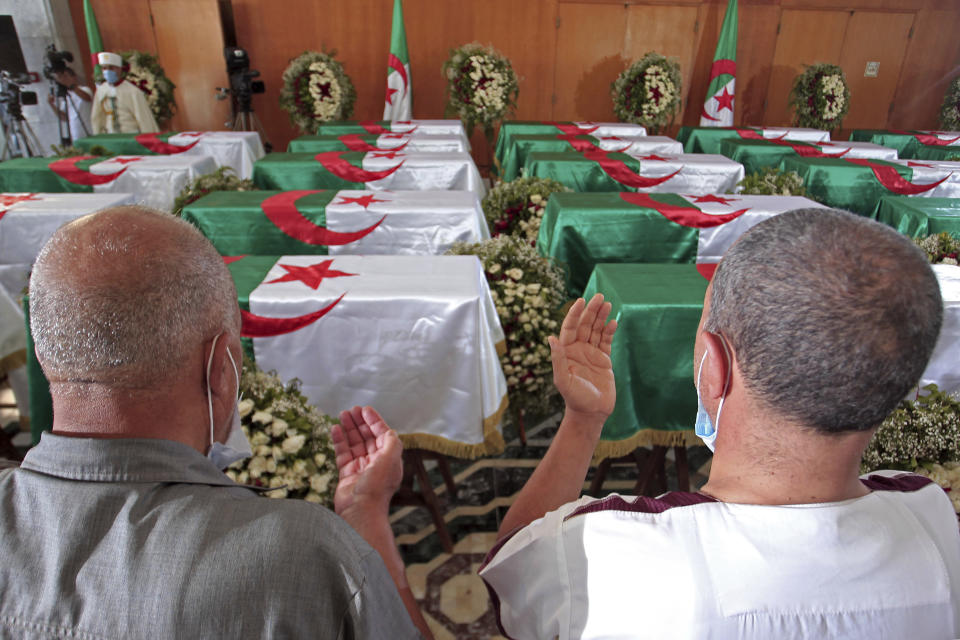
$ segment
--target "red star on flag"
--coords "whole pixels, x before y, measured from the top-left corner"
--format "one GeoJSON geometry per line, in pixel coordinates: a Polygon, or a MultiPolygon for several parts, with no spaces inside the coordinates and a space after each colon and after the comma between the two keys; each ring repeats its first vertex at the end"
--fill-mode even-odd
{"type": "Polygon", "coordinates": [[[292,281],[300,281],[314,290],[318,289],[324,278],[330,278],[346,276],[353,276],[358,275],[330,269],[334,259],[328,259],[320,263],[304,267],[293,265],[279,264],[288,273],[278,278],[265,283],[274,283],[292,281]]]}
{"type": "Polygon", "coordinates": [[[667,162],[670,160],[655,154],[651,154],[646,156],[641,156],[640,159],[647,160],[662,161],[667,162]]]}
{"type": "Polygon", "coordinates": [[[122,158],[124,157],[117,158],[113,158],[112,161],[117,163],[124,164],[124,165],[142,160],[142,157],[136,156],[132,157],[122,158]]]}
{"type": "Polygon", "coordinates": [[[696,203],[716,203],[725,205],[729,205],[730,203],[739,200],[734,198],[727,198],[711,194],[699,196],[693,195],[685,196],[696,203]]]}
{"type": "Polygon", "coordinates": [[[386,92],[386,99],[387,103],[393,105],[393,95],[399,91],[388,86],[387,85],[386,92]]]}
{"type": "Polygon", "coordinates": [[[718,103],[718,113],[725,109],[733,111],[734,95],[729,93],[726,86],[725,86],[722,93],[714,96],[718,103]]]}
{"type": "Polygon", "coordinates": [[[351,204],[358,204],[366,208],[371,204],[375,202],[390,202],[386,200],[377,199],[373,193],[358,197],[339,196],[341,200],[332,204],[336,205],[351,204]]]}
{"type": "Polygon", "coordinates": [[[31,193],[32,194],[12,195],[0,195],[0,206],[5,207],[11,206],[20,202],[29,201],[41,201],[42,199],[31,193]]]}
{"type": "Polygon", "coordinates": [[[382,152],[372,152],[372,157],[377,158],[383,158],[394,159],[399,156],[404,155],[400,152],[394,151],[386,151],[382,152]]]}

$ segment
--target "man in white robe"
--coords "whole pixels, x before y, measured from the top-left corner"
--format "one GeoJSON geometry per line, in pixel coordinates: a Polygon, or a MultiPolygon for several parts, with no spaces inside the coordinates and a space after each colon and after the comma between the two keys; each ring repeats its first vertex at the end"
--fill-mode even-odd
{"type": "Polygon", "coordinates": [[[108,133],[158,133],[159,128],[143,92],[124,78],[122,57],[117,54],[108,52],[100,52],[98,56],[98,61],[103,70],[105,81],[98,86],[94,97],[91,118],[94,135],[108,133]]]}

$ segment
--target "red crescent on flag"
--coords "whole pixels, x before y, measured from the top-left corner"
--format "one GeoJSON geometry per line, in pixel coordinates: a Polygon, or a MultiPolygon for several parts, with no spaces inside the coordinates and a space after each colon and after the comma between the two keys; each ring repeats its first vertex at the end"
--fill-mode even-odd
{"type": "Polygon", "coordinates": [[[653,209],[671,221],[685,227],[700,228],[709,228],[719,226],[735,219],[744,214],[749,208],[743,209],[726,214],[714,215],[708,214],[695,207],[666,204],[655,200],[648,194],[628,192],[620,192],[620,197],[626,202],[641,207],[653,209]]]}
{"type": "Polygon", "coordinates": [[[547,125],[555,127],[563,133],[567,135],[588,135],[599,129],[599,124],[587,129],[580,128],[579,126],[572,124],[565,124],[553,121],[543,121],[541,124],[547,125]]]}
{"type": "Polygon", "coordinates": [[[697,271],[706,279],[709,281],[712,280],[719,263],[697,263],[696,266],[697,271]]]}
{"type": "MultiPolygon", "coordinates": [[[[345,134],[338,138],[350,151],[381,151],[383,149],[365,142],[360,134],[345,134]]],[[[389,150],[398,151],[404,149],[409,143],[409,139],[401,145],[389,148],[389,150]]]]}
{"type": "Polygon", "coordinates": [[[75,156],[54,161],[49,164],[49,168],[59,176],[71,183],[90,186],[105,184],[114,180],[126,171],[126,167],[114,173],[105,175],[97,175],[80,169],[75,165],[79,161],[96,158],[96,156],[75,156]]]}
{"type": "Polygon", "coordinates": [[[240,336],[253,338],[260,337],[271,337],[293,332],[303,328],[314,322],[328,313],[341,301],[346,294],[342,295],[329,305],[315,312],[290,318],[271,318],[254,314],[248,311],[241,310],[242,327],[240,336]]]}
{"type": "Polygon", "coordinates": [[[597,162],[608,176],[624,185],[636,188],[649,188],[664,183],[680,173],[683,167],[668,175],[656,178],[645,177],[635,173],[622,161],[609,158],[608,152],[596,150],[581,153],[587,159],[597,162]]]}
{"type": "Polygon", "coordinates": [[[718,59],[713,62],[711,66],[710,76],[709,79],[711,80],[723,74],[736,75],[736,62],[729,59],[718,59]]]}
{"type": "Polygon", "coordinates": [[[926,184],[915,184],[906,180],[891,166],[877,164],[867,159],[845,159],[845,161],[870,168],[878,181],[889,191],[902,195],[914,195],[928,191],[936,187],[949,178],[952,173],[934,183],[926,184]]]}
{"type": "Polygon", "coordinates": [[[712,116],[707,113],[705,109],[705,104],[702,108],[701,115],[703,117],[713,121],[719,121],[719,119],[712,116]]]}
{"type": "Polygon", "coordinates": [[[406,92],[408,85],[407,73],[403,64],[392,52],[388,57],[388,66],[400,74],[403,82],[404,92],[406,92]]]}
{"type": "Polygon", "coordinates": [[[369,134],[377,134],[390,133],[390,131],[377,123],[376,121],[360,121],[358,124],[366,130],[369,134]]]}
{"type": "MultiPolygon", "coordinates": [[[[575,151],[582,152],[596,151],[601,148],[589,140],[577,139],[577,136],[583,134],[558,134],[556,138],[567,142],[575,151]]],[[[629,149],[631,145],[628,143],[623,149],[612,151],[616,153],[622,153],[629,149]]]]}
{"type": "Polygon", "coordinates": [[[352,165],[340,156],[345,152],[323,152],[316,155],[315,159],[331,173],[340,178],[351,182],[364,183],[375,181],[385,178],[397,171],[403,164],[405,160],[393,167],[380,171],[369,171],[352,165]]]}
{"type": "Polygon", "coordinates": [[[168,155],[176,154],[184,152],[194,147],[199,142],[199,138],[190,144],[183,146],[170,144],[158,139],[158,133],[148,133],[138,135],[134,138],[140,145],[157,154],[168,155]]]}
{"type": "Polygon", "coordinates": [[[913,133],[902,130],[893,130],[892,128],[891,132],[903,135],[911,135],[917,139],[921,144],[935,146],[950,146],[954,143],[960,140],[960,136],[952,139],[944,140],[935,135],[919,133],[913,133]]]}
{"type": "Polygon", "coordinates": [[[373,225],[367,228],[352,232],[336,232],[315,224],[305,217],[295,206],[296,200],[307,195],[320,192],[319,190],[295,190],[282,192],[267,198],[261,203],[261,208],[268,219],[279,229],[287,235],[308,244],[315,245],[344,245],[360,239],[369,234],[382,223],[386,215],[373,225]]]}

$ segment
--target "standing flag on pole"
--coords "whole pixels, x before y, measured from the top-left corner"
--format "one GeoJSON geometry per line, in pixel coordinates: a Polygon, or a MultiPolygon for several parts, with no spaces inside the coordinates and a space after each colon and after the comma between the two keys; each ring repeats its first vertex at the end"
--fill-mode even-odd
{"type": "Polygon", "coordinates": [[[412,92],[409,60],[402,8],[402,0],[394,0],[390,53],[388,57],[388,72],[386,86],[386,93],[383,120],[410,120],[412,116],[412,92]]]}
{"type": "Polygon", "coordinates": [[[94,12],[89,0],[83,0],[83,6],[84,18],[87,32],[89,48],[91,53],[92,63],[92,71],[95,77],[100,70],[98,61],[97,54],[104,51],[102,40],[94,12]]]}
{"type": "Polygon", "coordinates": [[[737,0],[728,0],[728,4],[710,73],[710,82],[700,121],[700,126],[733,126],[736,65],[737,28],[738,18],[737,0]]]}

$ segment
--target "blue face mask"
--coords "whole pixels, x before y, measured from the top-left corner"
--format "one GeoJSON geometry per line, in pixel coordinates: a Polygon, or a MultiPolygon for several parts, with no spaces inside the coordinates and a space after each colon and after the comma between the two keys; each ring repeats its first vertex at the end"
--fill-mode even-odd
{"type": "MultiPolygon", "coordinates": [[[[730,381],[730,371],[728,367],[727,375],[723,392],[717,411],[717,418],[715,424],[711,419],[708,413],[702,403],[701,395],[699,391],[700,381],[703,365],[709,352],[705,350],[698,371],[696,386],[698,403],[698,410],[695,425],[695,433],[712,452],[715,448],[715,442],[717,435],[717,430],[723,405],[730,381]]],[[[725,343],[723,343],[725,354],[728,353],[725,343]]]]}
{"type": "Polygon", "coordinates": [[[119,73],[114,70],[103,70],[103,74],[106,81],[110,84],[117,84],[119,81],[119,73]]]}

